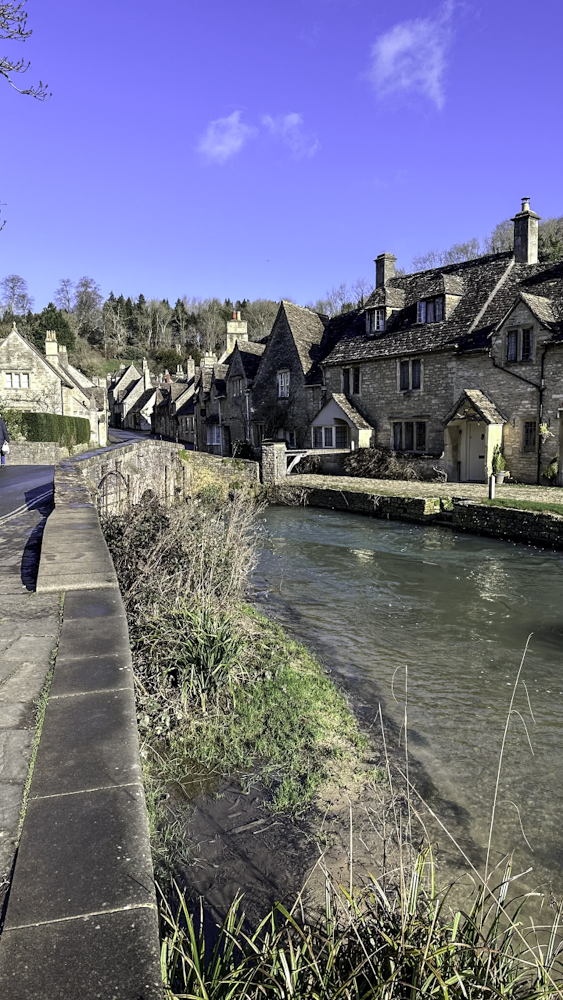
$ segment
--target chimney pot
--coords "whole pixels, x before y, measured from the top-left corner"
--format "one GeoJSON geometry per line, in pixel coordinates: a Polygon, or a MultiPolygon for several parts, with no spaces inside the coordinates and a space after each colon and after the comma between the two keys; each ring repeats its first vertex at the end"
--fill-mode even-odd
{"type": "Polygon", "coordinates": [[[232,318],[235,322],[237,319],[237,312],[234,310],[233,310],[232,314],[232,318]]]}

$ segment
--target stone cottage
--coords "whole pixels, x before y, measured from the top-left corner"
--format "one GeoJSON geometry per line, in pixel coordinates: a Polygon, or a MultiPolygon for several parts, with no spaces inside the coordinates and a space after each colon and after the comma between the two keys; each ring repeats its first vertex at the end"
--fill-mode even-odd
{"type": "Polygon", "coordinates": [[[86,418],[90,423],[91,443],[102,446],[107,443],[108,415],[106,389],[98,385],[69,363],[66,347],[57,343],[56,332],[50,331],[46,332],[45,357],[18,332],[15,323],[13,329],[0,343],[0,402],[3,407],[27,411],[61,414],[86,418]]]}
{"type": "Polygon", "coordinates": [[[115,373],[111,376],[108,388],[108,395],[112,426],[137,431],[151,431],[151,418],[156,400],[156,386],[149,370],[147,360],[143,359],[141,372],[133,363],[115,373]]]}
{"type": "MultiPolygon", "coordinates": [[[[350,316],[350,328],[322,362],[328,401],[344,396],[371,426],[373,443],[439,464],[453,481],[483,481],[490,470],[495,445],[501,445],[510,475],[524,483],[546,482],[544,475],[559,451],[563,406],[563,262],[544,264],[538,262],[538,217],[524,198],[521,211],[514,217],[515,251],[496,254],[409,275],[397,274],[392,254],[381,254],[376,261],[376,287],[358,316],[350,316]],[[358,333],[358,318],[364,328],[358,333]]],[[[343,414],[330,413],[328,402],[309,429],[314,438],[316,425],[332,428],[326,439],[334,448],[343,414]]]]}

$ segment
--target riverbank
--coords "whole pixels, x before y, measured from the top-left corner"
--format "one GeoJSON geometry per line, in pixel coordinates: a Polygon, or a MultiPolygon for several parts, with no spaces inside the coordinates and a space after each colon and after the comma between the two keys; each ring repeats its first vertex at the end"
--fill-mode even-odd
{"type": "Polygon", "coordinates": [[[482,484],[449,484],[363,479],[330,476],[294,475],[268,488],[270,502],[288,506],[302,505],[356,513],[382,519],[407,521],[424,524],[437,524],[456,531],[485,535],[558,550],[563,549],[563,508],[559,490],[532,486],[501,486],[496,500],[488,500],[488,488],[482,484]]]}

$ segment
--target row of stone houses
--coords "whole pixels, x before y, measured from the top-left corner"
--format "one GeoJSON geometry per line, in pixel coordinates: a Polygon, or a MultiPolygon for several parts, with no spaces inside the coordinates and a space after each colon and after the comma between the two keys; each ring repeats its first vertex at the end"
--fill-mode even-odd
{"type": "Polygon", "coordinates": [[[94,382],[69,363],[66,347],[57,343],[56,333],[52,330],[46,333],[45,352],[44,356],[18,332],[15,323],[13,329],[0,343],[0,404],[2,408],[82,417],[90,420],[91,444],[105,446],[107,442],[108,410],[105,380],[94,382]]]}
{"type": "Polygon", "coordinates": [[[538,215],[530,210],[529,199],[523,199],[522,209],[514,218],[514,250],[406,275],[396,271],[394,255],[383,252],[376,259],[375,289],[361,308],[332,319],[282,300],[270,334],[262,343],[249,342],[246,324],[236,312],[227,327],[227,349],[219,359],[211,354],[156,389],[151,422],[153,433],[185,442],[188,447],[223,455],[259,452],[263,438],[285,440],[288,451],[308,449],[326,457],[357,448],[383,446],[444,470],[451,481],[483,481],[490,471],[494,447],[501,446],[511,476],[523,483],[547,482],[545,473],[559,453],[563,406],[563,262],[538,263],[538,215]]]}

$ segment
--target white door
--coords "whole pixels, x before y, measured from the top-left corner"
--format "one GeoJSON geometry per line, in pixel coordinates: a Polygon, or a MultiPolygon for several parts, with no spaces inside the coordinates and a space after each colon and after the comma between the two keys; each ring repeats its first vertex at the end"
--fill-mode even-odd
{"type": "Polygon", "coordinates": [[[468,473],[467,478],[469,481],[486,482],[486,426],[485,422],[478,422],[469,420],[467,424],[467,467],[468,473]]]}

